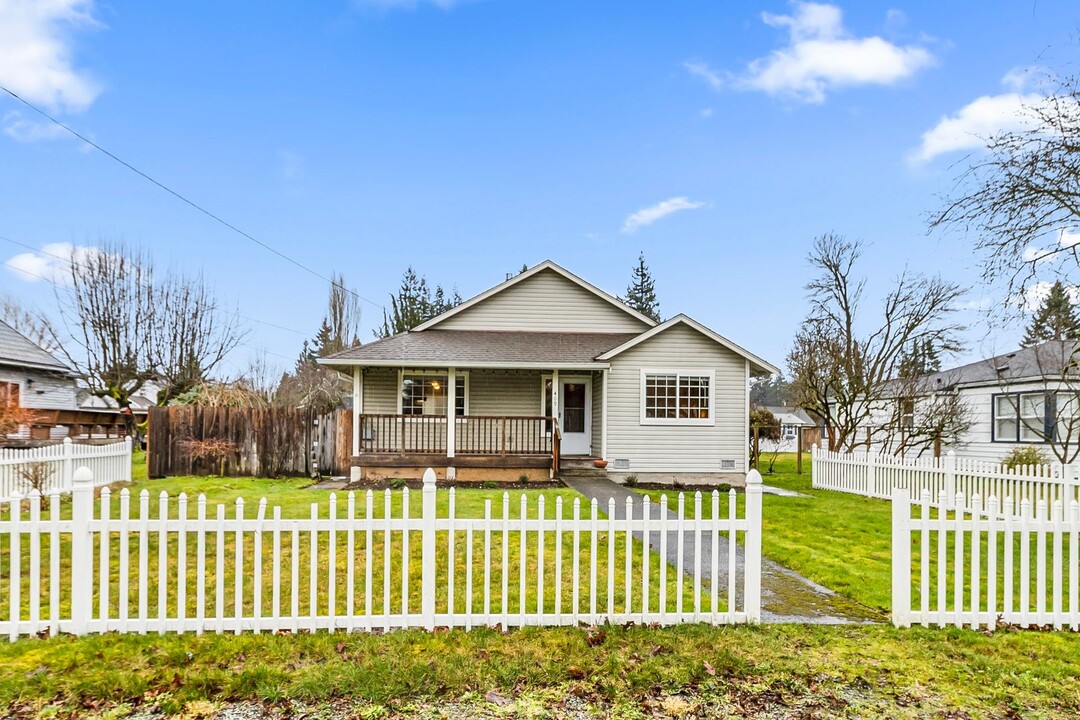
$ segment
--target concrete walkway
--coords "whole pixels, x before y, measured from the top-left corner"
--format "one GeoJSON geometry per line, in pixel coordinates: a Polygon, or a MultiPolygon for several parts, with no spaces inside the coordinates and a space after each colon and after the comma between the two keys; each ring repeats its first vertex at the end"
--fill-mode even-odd
{"type": "MultiPolygon", "coordinates": [[[[840,624],[873,622],[879,619],[870,609],[841,596],[793,571],[766,558],[762,558],[762,621],[771,623],[840,624]]],[[[563,483],[590,499],[596,498],[603,512],[607,512],[609,499],[614,497],[616,519],[626,518],[626,498],[632,498],[634,518],[641,518],[643,504],[640,495],[606,478],[566,478],[563,483]]],[[[683,555],[678,555],[678,531],[668,531],[667,560],[672,565],[682,564],[685,573],[692,577],[694,572],[694,532],[685,532],[683,540],[683,555]]],[[[726,588],[728,569],[728,539],[720,535],[717,545],[718,552],[717,565],[721,587],[726,588]]],[[[701,551],[702,581],[711,582],[712,540],[702,543],[701,551]]],[[[743,548],[736,544],[737,602],[742,603],[743,548]]],[[[650,536],[650,547],[658,553],[660,532],[650,536]]],[[[659,518],[659,507],[655,504],[650,518],[659,518]]],[[[668,518],[674,521],[676,513],[669,509],[668,518]]],[[[643,540],[643,532],[633,534],[643,540]]],[[[688,504],[692,501],[692,493],[688,493],[688,504]]]]}

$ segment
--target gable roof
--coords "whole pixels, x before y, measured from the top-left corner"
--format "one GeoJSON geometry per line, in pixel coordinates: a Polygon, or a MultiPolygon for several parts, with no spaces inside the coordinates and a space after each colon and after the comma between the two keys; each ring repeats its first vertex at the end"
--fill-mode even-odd
{"type": "Polygon", "coordinates": [[[597,355],[634,337],[634,333],[564,333],[508,331],[437,330],[423,332],[407,332],[348,349],[319,360],[320,364],[404,367],[440,367],[458,365],[465,367],[507,367],[530,368],[578,367],[595,365],[597,355]]]}
{"type": "Polygon", "coordinates": [[[558,265],[551,260],[547,260],[479,294],[441,314],[424,322],[412,329],[412,332],[421,332],[432,328],[447,319],[456,316],[481,302],[518,284],[544,271],[553,271],[564,278],[650,327],[658,325],[655,321],[630,307],[618,299],[558,265]]]}
{"type": "Polygon", "coordinates": [[[0,320],[0,365],[4,365],[29,368],[71,374],[71,369],[9,325],[0,320]]]}
{"type": "Polygon", "coordinates": [[[1027,380],[1054,379],[1062,376],[1067,364],[1073,359],[1077,349],[1075,340],[1054,340],[930,374],[923,377],[933,388],[950,388],[958,386],[997,384],[1027,380]]]}
{"type": "Polygon", "coordinates": [[[676,326],[684,325],[693,329],[729,350],[746,359],[751,363],[751,369],[763,373],[776,374],[780,372],[778,368],[727,339],[684,314],[680,314],[636,336],[624,343],[598,356],[597,360],[603,361],[608,360],[676,326]]]}

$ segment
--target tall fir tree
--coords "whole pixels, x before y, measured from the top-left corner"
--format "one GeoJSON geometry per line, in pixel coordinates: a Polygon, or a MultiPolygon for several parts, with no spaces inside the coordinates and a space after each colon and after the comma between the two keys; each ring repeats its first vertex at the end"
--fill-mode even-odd
{"type": "Polygon", "coordinates": [[[655,291],[655,284],[645,260],[644,253],[639,253],[638,264],[633,268],[631,281],[622,300],[627,305],[657,322],[661,321],[659,309],[659,303],[655,291]]]}
{"type": "Polygon", "coordinates": [[[914,342],[908,348],[903,351],[898,367],[899,375],[905,378],[913,378],[937,372],[941,369],[941,349],[929,339],[923,339],[914,342]]]}
{"type": "Polygon", "coordinates": [[[1059,280],[1052,285],[1050,291],[1037,310],[1029,325],[1021,342],[1021,347],[1028,347],[1052,340],[1073,340],[1080,339],[1080,319],[1063,283],[1059,280]]]}
{"type": "Polygon", "coordinates": [[[418,276],[410,266],[403,275],[402,282],[397,293],[390,296],[390,308],[388,313],[385,309],[383,326],[375,330],[376,336],[382,338],[408,331],[414,327],[460,304],[463,300],[455,288],[448,294],[441,285],[437,285],[433,293],[425,277],[418,276]]]}

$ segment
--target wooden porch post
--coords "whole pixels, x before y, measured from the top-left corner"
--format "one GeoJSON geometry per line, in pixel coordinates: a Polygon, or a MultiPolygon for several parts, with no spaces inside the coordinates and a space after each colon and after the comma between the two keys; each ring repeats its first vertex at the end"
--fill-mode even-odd
{"type": "Polygon", "coordinates": [[[552,416],[561,429],[561,422],[559,422],[559,409],[560,403],[559,380],[559,372],[557,368],[552,371],[552,416]]]}
{"type": "Polygon", "coordinates": [[[360,480],[361,471],[358,458],[361,452],[361,429],[363,406],[363,391],[362,370],[361,366],[355,366],[353,372],[352,443],[352,457],[350,469],[350,481],[355,482],[360,480]]]}

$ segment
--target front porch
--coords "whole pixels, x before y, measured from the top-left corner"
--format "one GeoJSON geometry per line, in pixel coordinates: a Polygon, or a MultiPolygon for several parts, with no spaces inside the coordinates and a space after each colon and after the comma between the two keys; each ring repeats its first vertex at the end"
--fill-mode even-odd
{"type": "Polygon", "coordinates": [[[607,369],[579,368],[392,368],[377,367],[353,367],[352,480],[420,477],[425,468],[433,467],[441,479],[476,480],[516,480],[524,474],[537,481],[558,475],[561,456],[603,457],[606,440],[603,418],[607,369]]]}

